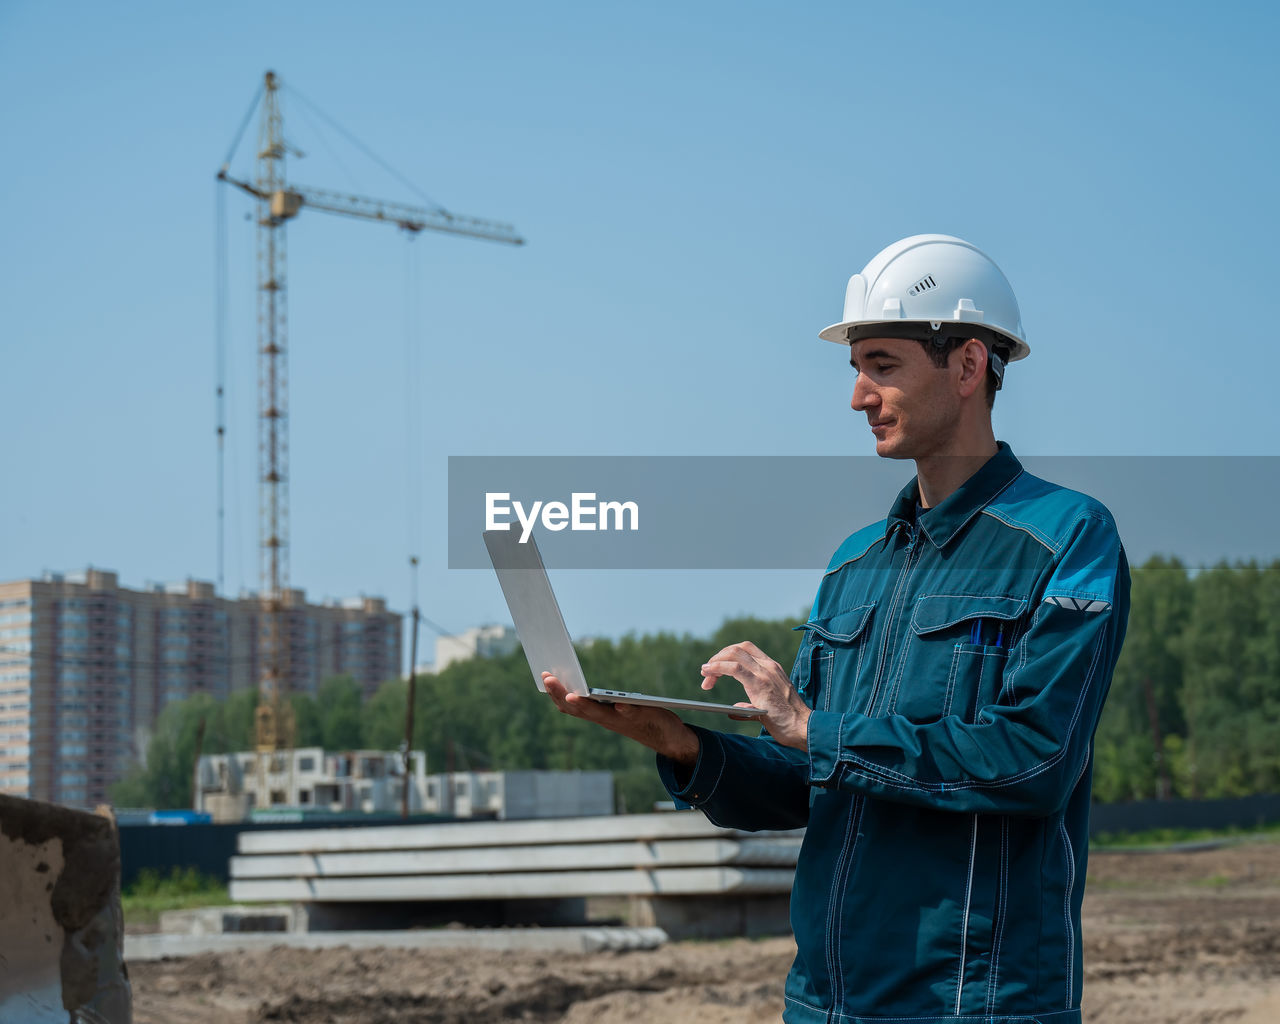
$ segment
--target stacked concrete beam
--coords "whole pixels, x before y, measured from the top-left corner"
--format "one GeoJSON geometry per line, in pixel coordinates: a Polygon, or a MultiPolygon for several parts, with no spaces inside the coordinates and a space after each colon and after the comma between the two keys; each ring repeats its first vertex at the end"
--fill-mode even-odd
{"type": "Polygon", "coordinates": [[[241,833],[238,856],[232,858],[230,894],[235,901],[374,904],[396,902],[572,900],[601,897],[631,897],[646,923],[662,927],[678,900],[695,899],[712,910],[727,900],[764,902],[777,931],[781,904],[785,931],[785,896],[789,893],[802,836],[797,833],[746,833],[714,826],[697,812],[528,821],[241,833]]]}

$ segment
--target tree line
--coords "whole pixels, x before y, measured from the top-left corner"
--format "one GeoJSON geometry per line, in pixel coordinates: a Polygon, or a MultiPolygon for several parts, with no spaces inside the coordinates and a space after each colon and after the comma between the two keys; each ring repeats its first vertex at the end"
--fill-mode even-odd
{"type": "MultiPolygon", "coordinates": [[[[1219,565],[1193,572],[1176,559],[1157,557],[1134,569],[1129,630],[1095,742],[1095,799],[1108,802],[1161,797],[1214,798],[1280,791],[1280,563],[1219,565]]],[[[414,748],[426,750],[428,770],[607,769],[615,773],[619,809],[642,812],[667,796],[657,779],[650,751],[560,713],[535,689],[522,652],[501,657],[458,662],[416,683],[414,748]]],[[[708,639],[666,633],[584,643],[578,653],[587,677],[598,687],[698,698],[699,668],[714,651],[747,638],[787,666],[794,658],[802,636],[800,617],[785,620],[729,619],[708,639]]],[[[190,807],[196,745],[205,753],[252,749],[255,693],[245,690],[220,703],[202,695],[166,706],[158,721],[145,762],[112,789],[118,806],[190,807]]],[[[392,679],[364,702],[358,685],[348,677],[326,679],[316,695],[292,694],[297,746],[395,750],[403,740],[407,682],[392,679]]],[[[756,726],[706,715],[690,715],[693,723],[754,733],[756,726]]],[[[740,700],[734,683],[722,684],[724,701],[740,700]]]]}
{"type": "Polygon", "coordinates": [[[1177,559],[1154,557],[1135,570],[1128,633],[1096,739],[1095,798],[1106,802],[1166,797],[1217,798],[1280,792],[1280,562],[1222,564],[1192,572],[1177,559]]]}

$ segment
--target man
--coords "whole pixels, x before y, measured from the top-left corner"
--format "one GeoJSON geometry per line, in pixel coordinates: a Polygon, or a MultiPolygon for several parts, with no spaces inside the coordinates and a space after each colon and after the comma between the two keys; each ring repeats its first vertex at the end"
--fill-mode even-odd
{"type": "Polygon", "coordinates": [[[881,457],[915,460],[916,474],[882,521],[853,534],[839,547],[822,580],[791,675],[750,642],[721,649],[702,669],[704,689],[724,675],[740,681],[751,703],[766,710],[761,737],[729,735],[684,725],[669,711],[596,703],[570,694],[549,675],[546,687],[560,709],[633,738],[657,751],[659,772],[672,795],[723,826],[747,829],[807,828],[793,886],[791,918],[799,952],[786,982],[785,1021],[849,1024],[878,1021],[1078,1021],[1082,984],[1080,910],[1086,867],[1093,734],[1123,639],[1130,591],[1126,559],[1109,512],[1095,500],[1030,476],[992,432],[990,408],[1007,362],[1027,356],[1016,298],[1002,273],[983,252],[955,237],[925,234],[894,243],[849,281],[843,319],[820,336],[849,346],[856,377],[851,408],[866,415],[881,457]]]}

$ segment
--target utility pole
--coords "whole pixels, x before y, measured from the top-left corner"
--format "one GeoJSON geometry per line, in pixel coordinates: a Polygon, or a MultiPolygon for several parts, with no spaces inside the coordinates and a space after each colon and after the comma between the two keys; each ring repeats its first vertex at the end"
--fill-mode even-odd
{"type": "Polygon", "coordinates": [[[404,819],[408,819],[410,808],[410,800],[409,796],[412,777],[412,758],[416,685],[417,646],[419,629],[420,611],[418,603],[417,574],[419,559],[415,556],[410,556],[413,601],[411,632],[410,667],[405,716],[405,737],[403,743],[403,762],[404,782],[401,813],[404,819]]]}

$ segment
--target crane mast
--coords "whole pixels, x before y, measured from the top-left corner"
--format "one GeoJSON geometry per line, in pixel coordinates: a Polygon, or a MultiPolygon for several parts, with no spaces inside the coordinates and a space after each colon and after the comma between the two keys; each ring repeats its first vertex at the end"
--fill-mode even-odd
{"type": "Polygon", "coordinates": [[[259,405],[258,429],[260,572],[264,620],[262,628],[260,697],[255,719],[256,745],[260,756],[294,746],[292,707],[285,702],[290,676],[288,631],[285,620],[285,593],[289,579],[288,507],[289,479],[286,223],[285,210],[273,210],[272,197],[284,192],[286,154],[276,76],[267,71],[260,123],[256,181],[258,193],[258,292],[257,296],[259,405]]]}
{"type": "Polygon", "coordinates": [[[287,223],[305,207],[392,224],[412,233],[430,230],[516,245],[525,243],[510,225],[400,203],[287,184],[286,163],[289,147],[284,137],[277,76],[269,70],[265,76],[259,124],[255,181],[238,180],[229,173],[230,154],[216,177],[254,197],[257,211],[258,470],[261,603],[259,697],[254,719],[260,793],[267,796],[268,773],[292,772],[292,758],[286,764],[272,763],[276,753],[293,748],[295,736],[293,710],[288,698],[293,673],[288,601],[289,575],[289,479],[288,340],[286,251],[287,223]]]}

